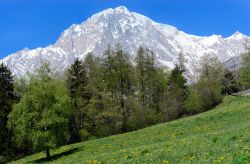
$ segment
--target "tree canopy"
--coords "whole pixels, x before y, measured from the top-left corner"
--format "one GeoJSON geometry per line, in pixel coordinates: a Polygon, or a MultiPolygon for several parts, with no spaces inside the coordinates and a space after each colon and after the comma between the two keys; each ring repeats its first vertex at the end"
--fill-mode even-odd
{"type": "Polygon", "coordinates": [[[64,144],[68,136],[67,131],[68,131],[67,127],[69,108],[69,99],[68,92],[66,88],[62,82],[57,80],[53,80],[48,76],[46,76],[48,70],[44,69],[37,78],[32,78],[27,87],[27,90],[22,97],[19,103],[18,103],[13,106],[13,111],[9,115],[8,127],[13,130],[15,138],[16,144],[23,145],[27,141],[32,143],[34,149],[39,150],[46,150],[47,158],[51,158],[50,157],[49,149],[64,144]]]}
{"type": "MultiPolygon", "coordinates": [[[[13,105],[15,98],[16,100],[16,96],[14,93],[14,89],[13,78],[12,74],[10,70],[6,65],[2,64],[0,64],[0,146],[0,156],[6,156],[12,152],[10,152],[11,146],[11,131],[7,129],[8,114],[11,112],[12,108],[12,103],[13,105]]],[[[0,162],[1,164],[1,160],[0,162]]]]}

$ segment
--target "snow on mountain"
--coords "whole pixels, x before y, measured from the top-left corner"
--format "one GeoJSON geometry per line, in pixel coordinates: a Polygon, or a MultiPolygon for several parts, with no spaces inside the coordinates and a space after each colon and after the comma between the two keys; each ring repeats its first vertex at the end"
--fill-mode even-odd
{"type": "Polygon", "coordinates": [[[134,12],[130,12],[127,8],[122,6],[114,9],[108,9],[94,15],[90,18],[80,24],[75,24],[73,25],[63,32],[55,44],[44,48],[38,48],[33,50],[25,49],[10,55],[3,59],[1,61],[8,65],[15,75],[22,76],[28,72],[32,72],[40,66],[41,61],[46,60],[50,61],[52,67],[58,70],[62,70],[68,67],[73,62],[76,57],[83,59],[87,53],[92,52],[97,56],[102,56],[103,52],[107,47],[108,44],[114,45],[120,43],[127,52],[131,55],[131,59],[135,58],[137,47],[142,46],[148,48],[154,51],[157,57],[158,62],[171,68],[174,66],[174,63],[178,53],[184,53],[186,57],[189,70],[193,65],[203,55],[208,53],[217,55],[222,62],[228,61],[232,58],[238,58],[241,53],[244,52],[244,44],[246,40],[250,38],[238,32],[227,38],[224,38],[219,35],[206,36],[202,37],[188,34],[172,26],[158,23],[155,22],[149,18],[134,12]]]}

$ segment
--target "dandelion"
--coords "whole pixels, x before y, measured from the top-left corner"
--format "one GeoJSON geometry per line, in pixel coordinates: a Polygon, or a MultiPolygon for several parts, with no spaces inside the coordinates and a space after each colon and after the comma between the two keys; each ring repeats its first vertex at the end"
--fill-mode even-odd
{"type": "Polygon", "coordinates": [[[220,160],[222,160],[226,157],[220,157],[220,160]]]}
{"type": "Polygon", "coordinates": [[[218,158],[213,160],[214,163],[219,163],[225,159],[225,157],[220,157],[218,158]]]}
{"type": "Polygon", "coordinates": [[[161,164],[169,164],[169,161],[167,160],[163,160],[163,163],[161,164]]]}
{"type": "Polygon", "coordinates": [[[250,148],[248,146],[244,146],[243,149],[244,151],[249,152],[250,152],[250,148]]]}
{"type": "Polygon", "coordinates": [[[99,164],[102,163],[96,160],[90,160],[89,159],[88,164],[99,164]]]}

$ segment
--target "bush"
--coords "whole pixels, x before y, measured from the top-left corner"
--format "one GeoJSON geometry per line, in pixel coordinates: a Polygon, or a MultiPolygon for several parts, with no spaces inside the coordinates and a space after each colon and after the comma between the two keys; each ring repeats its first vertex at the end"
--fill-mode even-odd
{"type": "Polygon", "coordinates": [[[85,141],[90,139],[91,138],[91,134],[85,129],[81,129],[80,131],[79,129],[79,134],[81,141],[85,141]]]}
{"type": "Polygon", "coordinates": [[[201,112],[206,111],[217,105],[222,102],[223,97],[221,93],[221,85],[218,83],[211,81],[205,81],[197,83],[191,90],[190,88],[190,93],[185,103],[185,108],[187,113],[192,114],[198,113],[201,112]]]}
{"type": "Polygon", "coordinates": [[[185,109],[187,113],[191,114],[195,114],[201,112],[203,107],[202,104],[201,96],[198,90],[194,88],[189,90],[191,91],[190,92],[188,97],[186,101],[185,102],[185,109]]]}
{"type": "Polygon", "coordinates": [[[118,134],[120,131],[122,123],[121,120],[121,115],[119,113],[106,111],[101,113],[97,116],[96,127],[97,136],[103,137],[104,136],[108,136],[116,134],[118,134]]]}
{"type": "Polygon", "coordinates": [[[6,163],[6,160],[4,156],[0,156],[0,163],[6,163]]]}

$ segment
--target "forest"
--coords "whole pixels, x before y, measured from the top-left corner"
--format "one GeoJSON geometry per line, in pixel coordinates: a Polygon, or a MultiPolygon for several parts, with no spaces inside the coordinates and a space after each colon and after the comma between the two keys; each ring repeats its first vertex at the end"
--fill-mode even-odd
{"type": "Polygon", "coordinates": [[[224,96],[233,94],[250,88],[250,50],[242,55],[241,69],[235,70],[229,70],[220,62],[218,58],[211,54],[205,55],[201,58],[194,77],[191,78],[196,82],[190,83],[186,76],[187,72],[185,54],[179,54],[174,69],[170,69],[159,65],[156,60],[154,52],[148,49],[141,47],[137,50],[137,55],[135,59],[131,59],[129,54],[119,44],[113,47],[109,45],[102,57],[98,57],[94,54],[88,53],[84,60],[76,58],[73,64],[63,73],[55,71],[51,68],[48,61],[43,61],[39,69],[34,73],[22,78],[14,77],[9,68],[3,64],[0,65],[0,142],[0,161],[8,161],[21,158],[27,155],[42,151],[46,152],[47,160],[51,159],[50,150],[60,146],[133,131],[157,124],[178,119],[184,117],[207,111],[211,109],[222,102],[224,96]]]}

